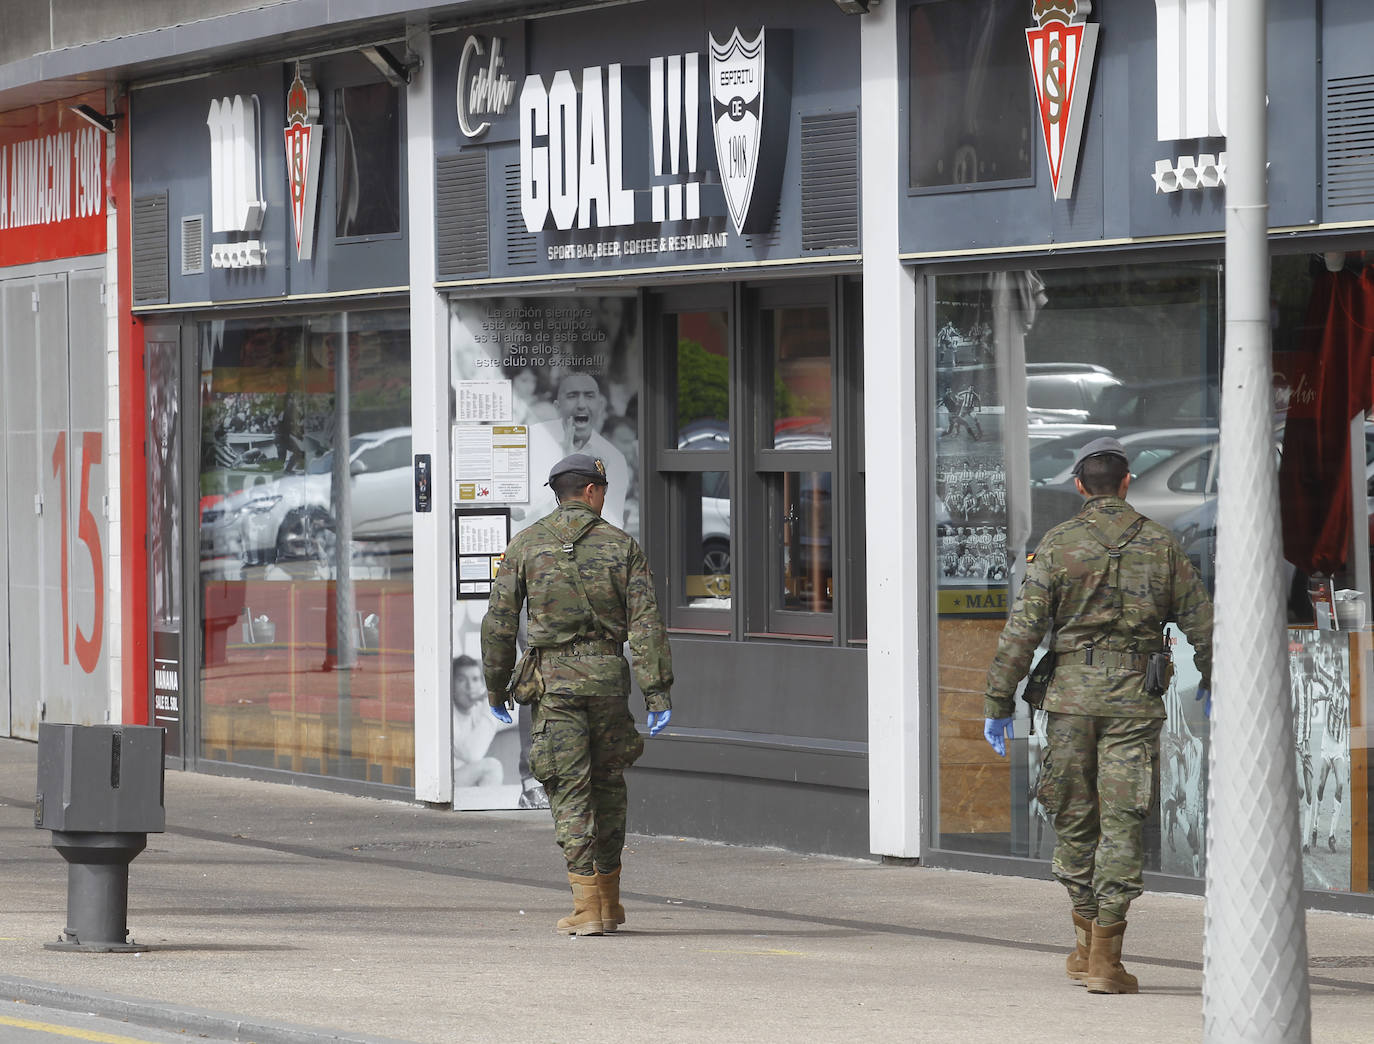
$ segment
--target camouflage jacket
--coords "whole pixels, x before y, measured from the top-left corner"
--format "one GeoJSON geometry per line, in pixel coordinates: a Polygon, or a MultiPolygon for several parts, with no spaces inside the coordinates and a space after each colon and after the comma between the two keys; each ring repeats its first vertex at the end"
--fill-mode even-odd
{"type": "Polygon", "coordinates": [[[1048,531],[1036,550],[1001,636],[985,685],[985,716],[1012,716],[1017,685],[1029,670],[1035,651],[1052,626],[1056,628],[1052,647],[1060,657],[1044,703],[1045,710],[1062,713],[1127,717],[1166,717],[1162,697],[1145,694],[1143,655],[1163,648],[1162,625],[1175,620],[1191,643],[1203,686],[1210,687],[1213,613],[1210,599],[1194,567],[1168,529],[1139,515],[1123,500],[1112,495],[1089,498],[1077,515],[1048,531]],[[1138,518],[1143,523],[1114,562],[1107,545],[1121,544],[1138,518]]]}
{"type": "Polygon", "coordinates": [[[542,675],[543,691],[585,695],[629,693],[631,672],[619,648],[629,640],[635,676],[651,712],[670,709],[671,654],[645,555],[634,538],[602,519],[587,503],[568,501],[511,540],[495,581],[481,629],[484,675],[490,704],[496,706],[505,701],[516,659],[516,637],[522,604],[528,602],[528,640],[542,675]],[[573,580],[568,566],[577,568],[582,590],[573,580]],[[580,638],[584,648],[566,648],[580,638]],[[595,647],[599,638],[605,650],[595,647]]]}

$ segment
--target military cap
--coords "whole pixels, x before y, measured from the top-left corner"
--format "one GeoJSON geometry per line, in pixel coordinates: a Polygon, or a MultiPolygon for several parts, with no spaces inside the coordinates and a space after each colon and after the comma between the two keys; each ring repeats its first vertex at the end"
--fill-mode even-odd
{"type": "Polygon", "coordinates": [[[1073,476],[1078,476],[1085,461],[1091,457],[1102,455],[1116,456],[1129,466],[1129,459],[1122,445],[1117,439],[1110,437],[1101,437],[1090,442],[1081,448],[1075,458],[1072,470],[1073,476]]]}
{"type": "Polygon", "coordinates": [[[593,482],[604,486],[608,484],[605,465],[601,458],[582,453],[574,453],[558,461],[550,471],[547,484],[551,485],[554,479],[565,474],[573,473],[586,477],[589,482],[593,482]]]}

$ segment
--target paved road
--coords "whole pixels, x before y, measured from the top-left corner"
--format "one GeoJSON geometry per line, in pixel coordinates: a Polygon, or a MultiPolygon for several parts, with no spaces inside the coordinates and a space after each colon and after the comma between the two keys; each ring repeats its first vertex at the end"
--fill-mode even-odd
{"type": "MultiPolygon", "coordinates": [[[[0,740],[0,998],[95,1012],[134,1023],[266,1044],[387,1039],[416,1042],[551,1040],[567,1042],[746,1040],[752,1043],[892,1040],[1057,1042],[1101,1033],[1122,1044],[1201,1039],[1202,902],[1192,897],[1149,895],[1136,906],[1127,938],[1127,964],[1143,981],[1140,997],[1093,997],[1064,979],[1062,958],[1071,941],[1066,899],[1054,883],[658,838],[633,837],[625,856],[626,930],[617,937],[568,939],[551,931],[570,899],[546,812],[455,813],[281,785],[182,773],[167,776],[168,827],[131,866],[130,924],[136,939],[155,948],[141,955],[81,955],[43,950],[65,921],[65,867],[33,823],[34,746],[0,740]]],[[[1374,920],[1316,912],[1309,916],[1315,1041],[1368,1043],[1374,1019],[1374,920]]]]}
{"type": "MultiPolygon", "coordinates": [[[[184,1044],[188,1037],[184,1030],[162,1031],[88,1013],[81,1013],[21,1004],[10,1004],[0,1011],[0,1041],[4,1044],[61,1044],[72,1041],[89,1042],[93,1044],[184,1044]]],[[[226,1038],[211,1038],[197,1035],[196,1040],[209,1044],[227,1044],[226,1038]]]]}

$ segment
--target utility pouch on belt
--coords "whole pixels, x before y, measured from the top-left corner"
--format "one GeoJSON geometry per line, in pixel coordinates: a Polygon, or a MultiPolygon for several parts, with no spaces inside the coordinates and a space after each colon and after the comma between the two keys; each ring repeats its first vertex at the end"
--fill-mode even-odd
{"type": "Polygon", "coordinates": [[[528,705],[537,701],[543,694],[543,679],[539,661],[539,650],[534,647],[528,647],[513,674],[508,691],[508,697],[517,704],[528,705]]]}
{"type": "Polygon", "coordinates": [[[1167,690],[1173,675],[1173,666],[1170,654],[1165,651],[1149,654],[1146,667],[1144,687],[1146,695],[1153,696],[1162,696],[1167,690]]]}
{"type": "Polygon", "coordinates": [[[1057,667],[1058,653],[1050,649],[1043,654],[1032,669],[1028,677],[1022,695],[1023,700],[1027,703],[1033,712],[1042,708],[1047,694],[1048,687],[1057,667]]]}

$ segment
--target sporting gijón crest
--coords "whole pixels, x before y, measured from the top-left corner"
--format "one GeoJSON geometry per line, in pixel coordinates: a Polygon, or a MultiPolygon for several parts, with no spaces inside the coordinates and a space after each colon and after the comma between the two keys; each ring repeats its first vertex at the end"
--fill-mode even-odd
{"type": "Polygon", "coordinates": [[[316,122],[319,116],[319,96],[307,65],[297,63],[295,77],[288,91],[287,104],[287,126],[284,131],[286,161],[296,248],[298,260],[309,260],[312,254],[322,151],[323,127],[316,122]]]}
{"type": "Polygon", "coordinates": [[[1038,24],[1026,33],[1040,121],[1055,199],[1068,199],[1072,196],[1099,26],[1085,21],[1092,7],[1090,0],[1033,0],[1032,12],[1038,24]]]}

